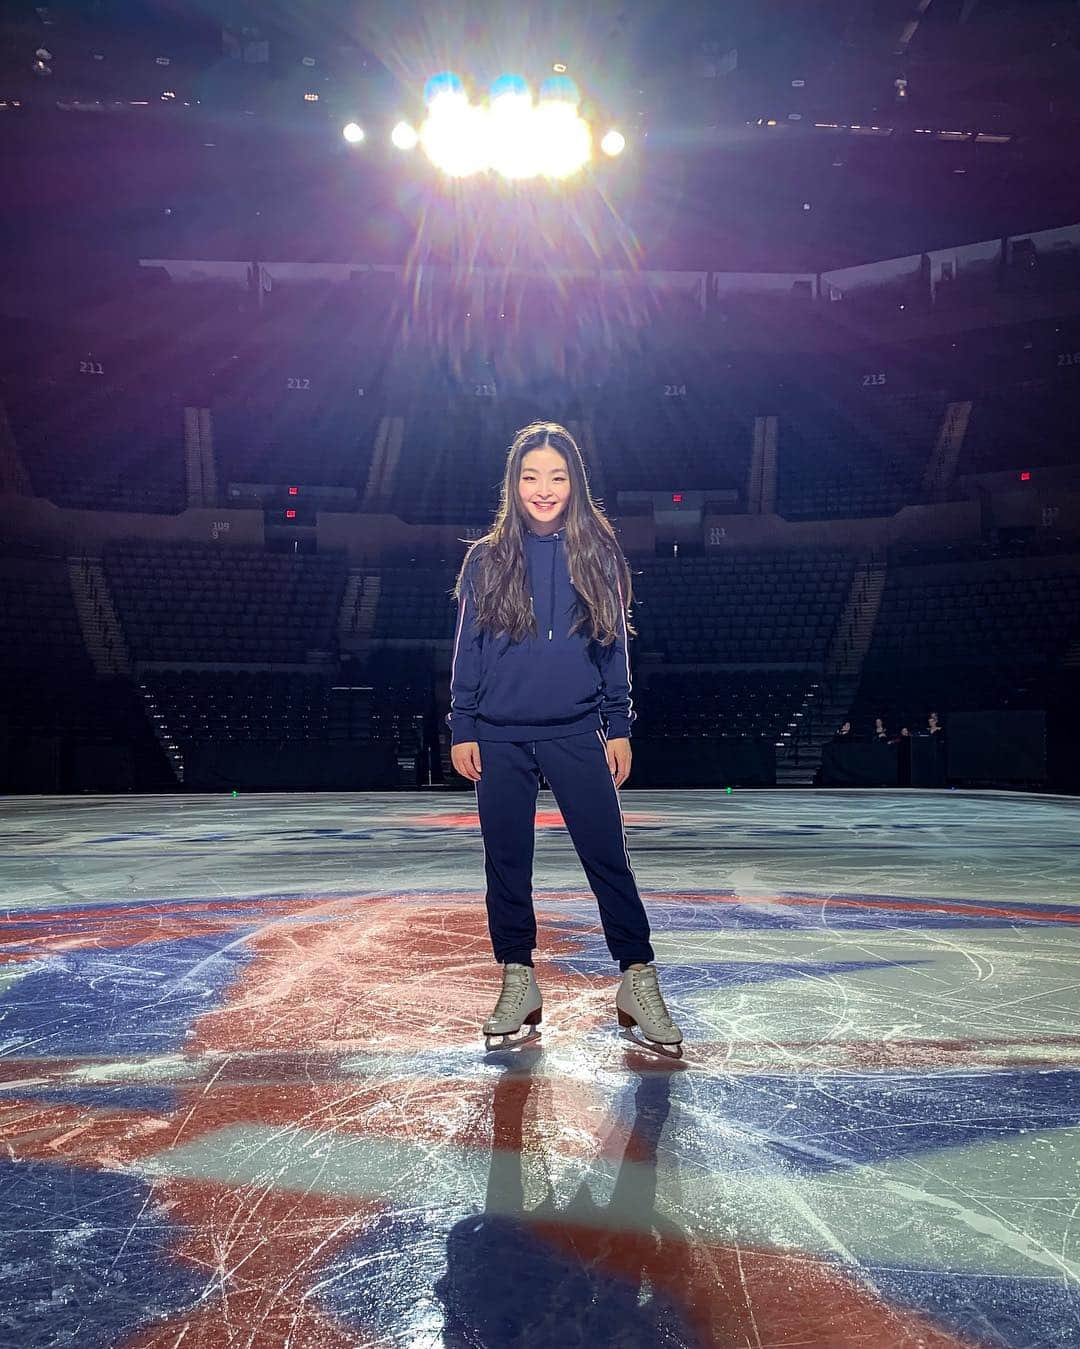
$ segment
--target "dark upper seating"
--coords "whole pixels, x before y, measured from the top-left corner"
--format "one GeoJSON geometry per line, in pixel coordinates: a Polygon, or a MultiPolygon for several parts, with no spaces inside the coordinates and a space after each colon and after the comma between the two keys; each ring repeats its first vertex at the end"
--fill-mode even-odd
{"type": "Polygon", "coordinates": [[[654,562],[634,576],[634,621],[640,633],[639,650],[661,652],[670,663],[694,663],[819,665],[824,659],[851,585],[855,561],[846,554],[793,552],[696,557],[654,562]]]}
{"type": "Polygon", "coordinates": [[[958,471],[962,474],[975,474],[1080,463],[1080,441],[1076,430],[1080,419],[1080,385],[1061,386],[1042,381],[1016,389],[1004,391],[974,400],[958,471]]]}
{"type": "Polygon", "coordinates": [[[639,383],[622,382],[608,387],[593,416],[593,427],[607,489],[613,501],[619,491],[657,491],[714,489],[743,491],[751,454],[754,417],[748,412],[738,413],[709,394],[707,382],[667,384],[651,372],[639,383]]]}
{"type": "Polygon", "coordinates": [[[239,663],[304,663],[310,650],[334,650],[336,621],[347,573],[344,555],[279,555],[236,549],[187,546],[151,549],[134,543],[108,549],[103,559],[119,617],[133,658],[138,661],[230,662],[239,663]]]}
{"type": "Polygon", "coordinates": [[[186,507],[182,405],[178,401],[152,394],[137,397],[124,391],[89,384],[85,390],[68,385],[38,383],[8,393],[5,402],[16,446],[29,473],[36,494],[65,507],[176,514],[186,507]]]}
{"type": "Polygon", "coordinates": [[[821,396],[794,404],[778,418],[778,512],[788,519],[887,516],[921,499],[921,481],[935,443],[945,399],[934,396],[874,399],[845,405],[821,396]]]}
{"type": "Polygon", "coordinates": [[[418,395],[401,406],[404,423],[401,450],[386,506],[391,512],[410,522],[437,522],[488,523],[498,503],[506,447],[498,444],[485,416],[484,399],[468,395],[418,395]]]}
{"type": "Polygon", "coordinates": [[[340,397],[323,397],[296,387],[282,392],[279,398],[222,398],[213,409],[214,439],[221,483],[234,482],[352,487],[362,493],[367,481],[382,411],[376,391],[340,391],[340,397]]]}

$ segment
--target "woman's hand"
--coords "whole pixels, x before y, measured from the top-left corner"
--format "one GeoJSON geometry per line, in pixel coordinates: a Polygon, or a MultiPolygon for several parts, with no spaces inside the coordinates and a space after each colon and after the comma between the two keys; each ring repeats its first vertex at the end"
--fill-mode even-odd
{"type": "Polygon", "coordinates": [[[632,756],[629,738],[619,738],[606,741],[606,751],[608,766],[614,780],[616,788],[620,787],[629,776],[632,756]]]}
{"type": "Polygon", "coordinates": [[[472,781],[477,781],[481,776],[481,765],[480,748],[478,742],[461,742],[451,747],[451,764],[458,773],[472,781]]]}

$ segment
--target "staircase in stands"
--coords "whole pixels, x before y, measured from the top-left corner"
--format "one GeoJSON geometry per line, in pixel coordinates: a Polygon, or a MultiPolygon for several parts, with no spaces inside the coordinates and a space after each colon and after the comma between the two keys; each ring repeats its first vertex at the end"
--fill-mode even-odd
{"type": "MultiPolygon", "coordinates": [[[[99,676],[132,676],[132,663],[101,559],[96,557],[69,557],[67,566],[73,597],[85,645],[96,672],[99,676]]],[[[177,781],[183,782],[183,764],[182,755],[146,685],[140,683],[139,688],[147,718],[177,781]]]]}
{"type": "Polygon", "coordinates": [[[809,690],[796,716],[799,723],[786,748],[777,758],[777,784],[785,786],[808,785],[813,783],[820,767],[823,746],[847,717],[861,678],[863,664],[871,643],[888,572],[884,560],[872,557],[858,566],[817,688],[809,690]]]}
{"type": "Polygon", "coordinates": [[[338,634],[340,650],[351,650],[355,640],[368,640],[373,634],[381,584],[380,572],[367,568],[350,568],[338,615],[338,634]]]}
{"type": "Polygon", "coordinates": [[[131,675],[130,658],[100,557],[68,558],[67,567],[73,598],[85,644],[96,673],[102,676],[131,675]]]}

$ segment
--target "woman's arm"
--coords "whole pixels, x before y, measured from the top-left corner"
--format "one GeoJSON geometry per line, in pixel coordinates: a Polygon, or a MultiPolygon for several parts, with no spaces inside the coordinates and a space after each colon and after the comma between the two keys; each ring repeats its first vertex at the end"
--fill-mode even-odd
{"type": "Polygon", "coordinates": [[[483,633],[475,624],[476,607],[472,584],[474,569],[471,558],[462,579],[451,667],[451,705],[445,721],[451,729],[451,745],[475,740],[478,691],[480,679],[483,633]]]}
{"type": "Polygon", "coordinates": [[[600,670],[602,682],[601,714],[606,724],[608,740],[630,738],[630,726],[636,720],[637,714],[633,706],[628,637],[626,627],[626,612],[621,580],[616,577],[619,599],[620,622],[615,641],[606,648],[600,648],[600,670]]]}

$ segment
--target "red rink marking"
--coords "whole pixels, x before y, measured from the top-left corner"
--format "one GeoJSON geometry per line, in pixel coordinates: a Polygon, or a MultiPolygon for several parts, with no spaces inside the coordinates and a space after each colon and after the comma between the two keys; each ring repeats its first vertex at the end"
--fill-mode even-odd
{"type": "MultiPolygon", "coordinates": [[[[365,921],[371,906],[395,904],[408,913],[415,911],[416,903],[410,896],[360,896],[323,899],[304,896],[283,899],[279,897],[121,905],[83,910],[58,910],[0,918],[0,964],[25,962],[65,951],[87,949],[120,949],[252,928],[271,930],[276,922],[305,917],[325,923],[341,916],[354,917],[359,904],[364,906],[365,921]]],[[[645,896],[649,904],[679,903],[706,906],[814,908],[823,912],[834,909],[951,915],[961,918],[988,918],[1027,923],[1080,924],[1080,909],[1041,911],[1018,905],[871,897],[745,896],[656,890],[645,896]]],[[[537,904],[593,903],[590,891],[535,891],[537,904]]],[[[443,921],[453,925],[453,905],[483,904],[482,892],[461,891],[444,896],[443,921]]],[[[558,943],[546,945],[547,953],[558,955],[558,943]]]]}
{"type": "Polygon", "coordinates": [[[122,1349],[173,1349],[186,1344],[198,1349],[231,1349],[241,1343],[248,1349],[283,1349],[288,1346],[328,1349],[375,1349],[388,1341],[359,1333],[321,1311],[308,1292],[342,1250],[379,1212],[382,1206],[254,1186],[240,1189],[214,1183],[171,1180],[154,1184],[154,1199],[168,1210],[168,1217],[186,1231],[173,1256],[202,1270],[214,1292],[194,1313],[179,1313],[122,1341],[122,1349]]]}
{"type": "Polygon", "coordinates": [[[141,903],[80,910],[60,910],[0,918],[0,964],[22,962],[65,951],[85,949],[125,949],[153,943],[173,941],[241,930],[298,915],[332,912],[334,907],[355,909],[355,899],[315,900],[305,896],[283,902],[273,901],[262,916],[257,909],[266,902],[256,897],[243,900],[158,904],[141,903]]]}
{"type": "Polygon", "coordinates": [[[655,1232],[607,1231],[561,1223],[539,1224],[535,1229],[553,1246],[587,1267],[599,1266],[630,1281],[633,1286],[650,1285],[673,1301],[707,1346],[763,1345],[804,1349],[889,1349],[912,1345],[922,1349],[978,1349],[974,1342],[948,1334],[912,1308],[894,1309],[855,1275],[798,1252],[786,1255],[739,1246],[709,1245],[671,1234],[671,1224],[661,1222],[655,1232]]]}
{"type": "MultiPolygon", "coordinates": [[[[479,1046],[479,1025],[498,993],[502,972],[493,960],[482,899],[471,905],[372,900],[335,922],[269,926],[251,935],[246,945],[251,957],[227,992],[225,1003],[198,1019],[188,1046],[190,1052],[329,1047],[344,1044],[371,1052],[401,1053],[445,1046],[446,1041],[475,1036],[479,1046]]],[[[606,992],[584,976],[551,968],[546,982],[552,996],[567,1004],[575,997],[584,1004],[585,1024],[595,1023],[606,992]]],[[[547,932],[543,952],[553,960],[581,949],[575,937],[547,932]]],[[[613,974],[609,995],[613,1004],[616,982],[613,974]]]]}

